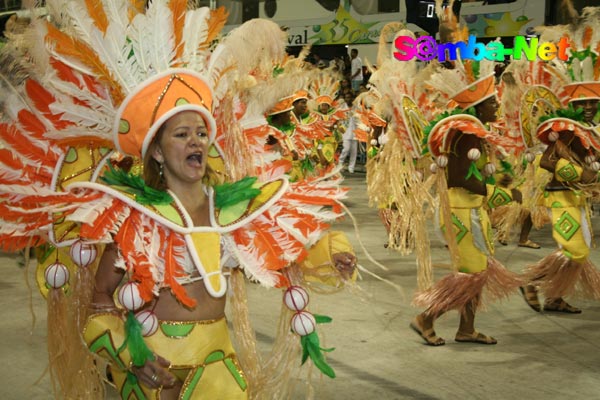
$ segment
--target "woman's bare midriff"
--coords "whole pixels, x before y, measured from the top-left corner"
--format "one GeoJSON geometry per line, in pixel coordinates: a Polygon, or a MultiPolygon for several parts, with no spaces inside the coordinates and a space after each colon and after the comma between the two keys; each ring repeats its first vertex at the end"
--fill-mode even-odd
{"type": "Polygon", "coordinates": [[[155,302],[148,305],[147,309],[152,309],[159,320],[174,321],[200,321],[218,319],[224,316],[226,297],[225,295],[219,298],[211,296],[206,289],[204,281],[200,280],[183,286],[188,296],[196,300],[196,306],[193,308],[188,308],[180,303],[171,292],[170,288],[163,288],[155,302]]]}

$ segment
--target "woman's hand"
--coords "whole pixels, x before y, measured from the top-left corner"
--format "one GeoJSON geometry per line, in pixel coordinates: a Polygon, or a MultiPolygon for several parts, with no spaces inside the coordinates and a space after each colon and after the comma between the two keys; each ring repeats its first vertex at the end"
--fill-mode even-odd
{"type": "Polygon", "coordinates": [[[147,387],[153,389],[158,389],[159,387],[172,388],[176,383],[176,378],[167,369],[170,365],[169,361],[158,355],[156,355],[156,361],[147,361],[143,367],[132,367],[132,371],[138,379],[147,387]]]}
{"type": "Polygon", "coordinates": [[[344,278],[348,278],[352,276],[357,264],[357,260],[355,255],[351,253],[347,252],[339,252],[341,253],[336,253],[331,256],[334,262],[335,268],[341,273],[344,278]]]}

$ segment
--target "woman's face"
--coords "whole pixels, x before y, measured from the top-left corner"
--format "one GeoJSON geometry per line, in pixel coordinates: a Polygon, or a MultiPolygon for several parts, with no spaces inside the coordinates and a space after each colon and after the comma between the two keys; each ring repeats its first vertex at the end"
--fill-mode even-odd
{"type": "Polygon", "coordinates": [[[158,143],[153,149],[152,155],[155,160],[163,165],[163,172],[166,183],[171,188],[180,184],[198,183],[205,176],[209,137],[208,129],[204,120],[200,114],[194,111],[185,111],[175,115],[166,121],[162,135],[158,143]]]}

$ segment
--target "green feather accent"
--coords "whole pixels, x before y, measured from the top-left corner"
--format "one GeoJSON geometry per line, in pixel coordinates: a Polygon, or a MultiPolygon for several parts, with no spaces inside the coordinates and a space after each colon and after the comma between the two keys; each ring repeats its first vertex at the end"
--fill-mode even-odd
{"type": "Polygon", "coordinates": [[[506,173],[514,177],[515,175],[512,164],[509,162],[505,160],[500,160],[500,163],[502,167],[500,173],[506,173]]]}
{"type": "Polygon", "coordinates": [[[313,332],[308,335],[301,337],[301,343],[303,351],[302,364],[310,357],[316,367],[324,374],[332,378],[335,378],[335,373],[332,367],[327,364],[322,352],[330,352],[334,350],[333,348],[325,349],[320,347],[320,343],[319,338],[316,332],[313,332]]]}
{"type": "Polygon", "coordinates": [[[469,168],[468,173],[465,179],[467,179],[467,180],[472,176],[476,178],[477,180],[482,181],[483,181],[483,178],[475,163],[476,162],[471,162],[471,164],[469,168]]]}
{"type": "Polygon", "coordinates": [[[494,185],[496,184],[496,180],[493,175],[491,175],[487,177],[485,183],[486,181],[486,184],[494,185]]]}
{"type": "Polygon", "coordinates": [[[164,205],[172,203],[173,199],[168,192],[157,190],[146,185],[143,179],[139,176],[126,172],[122,169],[116,169],[108,162],[109,169],[99,178],[105,183],[111,186],[119,186],[127,193],[135,195],[135,199],[139,204],[146,205],[150,204],[155,205],[164,205]]]}
{"type": "Polygon", "coordinates": [[[328,316],[323,315],[313,314],[314,317],[317,324],[328,323],[332,322],[332,318],[328,316]]]}
{"type": "Polygon", "coordinates": [[[49,243],[45,243],[37,248],[36,251],[39,263],[43,263],[47,260],[49,256],[53,254],[56,249],[57,248],[49,243]]]}
{"type": "Polygon", "coordinates": [[[434,126],[441,121],[449,117],[461,114],[465,114],[473,116],[476,116],[475,109],[471,107],[465,110],[460,108],[456,108],[450,111],[446,111],[440,114],[433,119],[428,125],[423,128],[422,151],[422,155],[428,155],[429,151],[428,144],[429,136],[434,126]]]}
{"type": "Polygon", "coordinates": [[[475,79],[479,79],[480,75],[480,62],[475,60],[474,59],[471,63],[471,66],[473,73],[475,79]]]}
{"type": "Polygon", "coordinates": [[[570,119],[577,122],[584,122],[585,118],[583,114],[584,111],[582,107],[574,108],[573,103],[569,103],[568,107],[564,109],[558,109],[554,112],[541,117],[540,116],[539,123],[541,123],[553,118],[563,118],[570,119]]]}
{"type": "Polygon", "coordinates": [[[154,361],[155,359],[153,352],[148,347],[143,339],[141,323],[136,319],[134,313],[131,311],[128,312],[127,319],[125,323],[125,340],[117,352],[120,353],[127,347],[131,357],[133,365],[137,367],[143,367],[147,360],[154,361]]]}
{"type": "Polygon", "coordinates": [[[311,162],[310,158],[306,157],[301,162],[301,170],[304,172],[312,172],[314,171],[314,167],[312,162],[311,162]]]}
{"type": "Polygon", "coordinates": [[[224,184],[214,186],[215,194],[215,204],[217,208],[223,208],[240,202],[246,200],[251,200],[258,196],[262,192],[258,189],[251,186],[257,181],[257,177],[246,177],[236,182],[230,183],[222,183],[224,184]]]}
{"type": "Polygon", "coordinates": [[[592,65],[596,65],[596,61],[597,57],[596,53],[591,50],[589,46],[587,48],[581,51],[577,51],[571,50],[571,56],[567,62],[566,62],[568,67],[567,70],[570,77],[572,81],[579,81],[581,77],[575,77],[572,67],[572,64],[575,59],[582,61],[589,57],[592,59],[592,65]]]}
{"type": "Polygon", "coordinates": [[[269,114],[266,119],[269,125],[274,127],[278,129],[287,134],[289,134],[295,130],[295,124],[289,122],[283,125],[276,125],[272,122],[273,116],[269,114]]]}
{"type": "Polygon", "coordinates": [[[285,72],[284,68],[278,65],[273,68],[272,76],[274,77],[274,78],[278,76],[283,73],[285,72]]]}
{"type": "Polygon", "coordinates": [[[371,146],[369,149],[367,154],[369,158],[371,158],[375,157],[378,153],[378,148],[375,146],[371,146]]]}

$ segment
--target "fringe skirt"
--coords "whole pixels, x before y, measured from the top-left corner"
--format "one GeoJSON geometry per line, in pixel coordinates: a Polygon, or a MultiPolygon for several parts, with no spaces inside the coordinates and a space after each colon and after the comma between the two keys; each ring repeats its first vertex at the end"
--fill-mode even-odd
{"type": "Polygon", "coordinates": [[[528,266],[524,274],[525,279],[538,287],[545,297],[550,298],[566,297],[572,295],[585,298],[594,299],[600,299],[600,273],[592,263],[587,259],[583,262],[576,262],[565,256],[562,250],[558,249],[535,264],[528,266]]]}
{"type": "Polygon", "coordinates": [[[483,308],[487,303],[507,297],[519,287],[523,285],[523,281],[519,275],[508,270],[498,261],[492,257],[488,257],[487,269],[478,273],[465,273],[459,272],[453,273],[443,278],[427,290],[417,292],[413,300],[413,305],[426,308],[430,314],[437,315],[452,310],[462,311],[467,305],[475,300],[475,305],[477,309],[483,308]]]}

